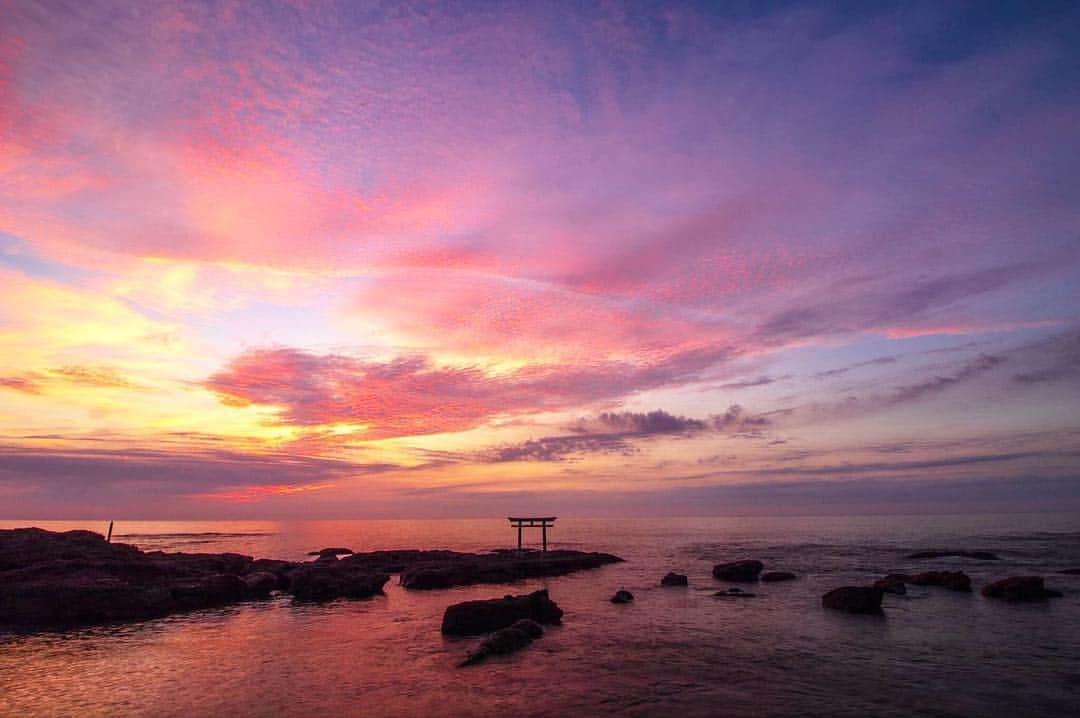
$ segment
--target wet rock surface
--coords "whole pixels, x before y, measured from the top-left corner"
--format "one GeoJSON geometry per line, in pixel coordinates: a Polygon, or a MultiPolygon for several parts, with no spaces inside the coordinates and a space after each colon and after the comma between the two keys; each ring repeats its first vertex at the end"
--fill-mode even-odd
{"type": "Polygon", "coordinates": [[[543,636],[544,630],[538,623],[529,619],[521,619],[509,627],[495,631],[491,636],[483,641],[475,652],[471,653],[459,666],[473,665],[482,661],[492,655],[506,655],[517,651],[529,645],[535,640],[543,636]]]}
{"type": "Polygon", "coordinates": [[[738,582],[755,582],[764,568],[763,562],[755,560],[742,560],[733,562],[715,565],[712,572],[715,578],[720,580],[738,582]]]}
{"type": "Polygon", "coordinates": [[[688,586],[688,578],[686,575],[670,572],[662,578],[660,582],[662,586],[688,586]]]}
{"type": "Polygon", "coordinates": [[[881,589],[882,591],[896,595],[906,595],[906,584],[909,577],[905,574],[889,574],[873,583],[873,587],[881,589]]]}
{"type": "Polygon", "coordinates": [[[991,583],[983,587],[981,592],[984,597],[999,599],[1014,603],[1040,601],[1063,596],[1060,592],[1045,587],[1044,580],[1041,576],[1014,576],[991,583]]]}
{"type": "Polygon", "coordinates": [[[620,604],[624,604],[632,602],[635,598],[631,592],[624,589],[620,589],[610,599],[611,603],[620,604]]]}
{"type": "Polygon", "coordinates": [[[822,604],[824,608],[856,614],[876,614],[881,612],[881,604],[883,593],[882,589],[877,587],[868,587],[846,586],[831,590],[822,596],[822,604]]]}
{"type": "Polygon", "coordinates": [[[906,577],[906,582],[916,586],[939,586],[952,591],[965,592],[971,592],[971,579],[967,574],[961,571],[952,572],[948,571],[932,571],[917,574],[906,577]]]}
{"type": "Polygon", "coordinates": [[[539,624],[560,624],[563,613],[556,603],[550,599],[546,590],[540,590],[530,594],[522,595],[509,595],[495,599],[468,601],[451,605],[445,610],[441,628],[442,634],[463,636],[483,634],[509,627],[523,619],[528,619],[539,624]]]}

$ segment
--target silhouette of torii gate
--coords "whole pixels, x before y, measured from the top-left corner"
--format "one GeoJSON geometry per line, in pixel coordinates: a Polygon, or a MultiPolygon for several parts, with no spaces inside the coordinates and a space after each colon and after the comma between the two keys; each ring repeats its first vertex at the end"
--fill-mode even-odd
{"type": "Polygon", "coordinates": [[[542,548],[543,552],[547,552],[547,529],[552,526],[557,517],[507,517],[512,526],[517,527],[518,539],[518,551],[522,551],[522,529],[526,527],[538,527],[542,529],[542,548]]]}

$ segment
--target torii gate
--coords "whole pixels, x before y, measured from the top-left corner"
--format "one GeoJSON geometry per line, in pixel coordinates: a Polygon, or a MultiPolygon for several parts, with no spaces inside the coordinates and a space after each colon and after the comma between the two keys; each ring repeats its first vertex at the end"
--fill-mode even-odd
{"type": "Polygon", "coordinates": [[[508,517],[509,523],[517,528],[518,536],[518,551],[522,551],[522,531],[523,527],[540,527],[542,530],[542,548],[543,552],[547,552],[547,529],[552,526],[557,517],[508,517]]]}

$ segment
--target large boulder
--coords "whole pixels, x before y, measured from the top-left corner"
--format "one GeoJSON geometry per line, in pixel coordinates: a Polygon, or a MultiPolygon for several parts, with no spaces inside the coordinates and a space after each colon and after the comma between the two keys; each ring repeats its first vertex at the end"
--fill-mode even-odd
{"type": "Polygon", "coordinates": [[[712,572],[715,578],[720,580],[738,582],[756,582],[764,567],[762,562],[755,560],[742,560],[733,562],[715,565],[712,572]]]}
{"type": "Polygon", "coordinates": [[[981,550],[923,550],[908,555],[907,558],[912,559],[932,559],[950,557],[957,557],[974,559],[979,560],[1001,560],[999,556],[989,551],[981,550]]]}
{"type": "Polygon", "coordinates": [[[509,595],[497,599],[468,601],[452,605],[445,610],[441,628],[442,633],[448,635],[477,635],[508,627],[522,619],[529,619],[540,624],[559,624],[563,613],[556,603],[550,599],[546,590],[540,590],[530,594],[517,596],[509,595]]]}
{"type": "Polygon", "coordinates": [[[845,586],[831,590],[822,596],[822,605],[826,608],[856,614],[875,614],[881,612],[881,604],[883,593],[882,588],[872,587],[845,586]]]}
{"type": "Polygon", "coordinates": [[[985,585],[981,592],[984,597],[1002,599],[1011,602],[1021,602],[1040,601],[1050,598],[1061,597],[1061,592],[1045,588],[1044,579],[1039,576],[1014,576],[985,585]]]}
{"type": "Polygon", "coordinates": [[[662,578],[660,582],[662,586],[688,586],[688,576],[671,572],[670,572],[662,578]]]}
{"type": "Polygon", "coordinates": [[[303,601],[318,601],[339,598],[366,598],[382,593],[383,587],[389,579],[389,575],[382,573],[376,573],[343,566],[339,560],[332,563],[317,561],[299,567],[290,572],[288,591],[297,599],[303,601]]]}
{"type": "Polygon", "coordinates": [[[780,582],[793,580],[797,579],[797,575],[791,572],[783,571],[771,571],[760,574],[760,581],[765,582],[780,582]]]}

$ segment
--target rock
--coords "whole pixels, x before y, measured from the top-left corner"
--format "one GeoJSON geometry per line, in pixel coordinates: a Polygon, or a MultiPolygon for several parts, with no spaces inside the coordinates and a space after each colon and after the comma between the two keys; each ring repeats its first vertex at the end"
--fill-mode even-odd
{"type": "Polygon", "coordinates": [[[670,572],[662,578],[660,582],[662,586],[688,586],[688,576],[671,572],[670,572]]]}
{"type": "MultiPolygon", "coordinates": [[[[453,554],[432,559],[419,558],[401,570],[400,584],[409,589],[426,590],[483,583],[506,583],[533,577],[556,576],[622,561],[619,557],[608,554],[561,550],[544,553],[538,552],[521,554],[511,553],[496,553],[484,555],[470,554],[453,554]]],[[[343,560],[347,562],[360,560],[361,553],[343,560]]]]}
{"type": "Polygon", "coordinates": [[[441,628],[442,634],[453,635],[477,635],[512,626],[518,620],[529,619],[540,624],[560,624],[563,611],[549,598],[547,590],[540,590],[530,594],[515,596],[510,595],[497,599],[468,601],[449,606],[445,611],[441,628]]]}
{"type": "Polygon", "coordinates": [[[940,586],[952,591],[965,592],[971,592],[971,578],[962,571],[953,572],[947,571],[932,571],[918,574],[907,577],[907,583],[918,586],[940,586]]]}
{"type": "Polygon", "coordinates": [[[906,595],[906,583],[908,580],[908,576],[904,574],[889,574],[874,583],[873,587],[880,589],[885,592],[897,595],[906,595]]]}
{"type": "Polygon", "coordinates": [[[318,564],[333,564],[338,562],[338,557],[334,554],[323,554],[325,555],[320,555],[312,562],[318,564]]]}
{"type": "Polygon", "coordinates": [[[713,594],[714,597],[729,598],[751,598],[756,597],[756,594],[750,592],[746,592],[738,588],[731,588],[724,591],[719,591],[713,594]]]}
{"type": "Polygon", "coordinates": [[[272,573],[264,571],[259,571],[247,574],[241,577],[246,589],[247,593],[254,596],[265,596],[270,594],[270,592],[278,588],[279,582],[278,576],[272,573]]]}
{"type": "Polygon", "coordinates": [[[184,608],[203,608],[213,606],[225,605],[242,600],[247,597],[248,593],[247,585],[238,576],[230,574],[217,574],[204,577],[189,583],[183,583],[172,587],[171,592],[172,598],[184,608]]]}
{"type": "Polygon", "coordinates": [[[1001,560],[999,556],[991,552],[987,551],[953,550],[924,550],[907,555],[908,559],[931,559],[949,557],[958,557],[975,559],[980,560],[1001,560]]]}
{"type": "Polygon", "coordinates": [[[334,556],[335,558],[340,555],[347,555],[355,553],[351,549],[345,548],[325,548],[318,551],[309,552],[308,556],[334,556]]]}
{"type": "Polygon", "coordinates": [[[1021,602],[1038,601],[1061,596],[1060,592],[1045,588],[1043,578],[1039,576],[1014,576],[985,585],[981,592],[984,597],[1003,599],[1010,602],[1021,602]]]}
{"type": "Polygon", "coordinates": [[[217,606],[247,599],[250,593],[238,574],[247,573],[253,559],[236,554],[168,554],[161,552],[143,552],[130,545],[108,543],[101,535],[82,530],[60,533],[33,528],[0,531],[0,625],[21,628],[48,628],[151,618],[181,611],[217,606]]]}
{"type": "Polygon", "coordinates": [[[544,634],[544,630],[540,624],[530,619],[521,619],[512,624],[511,628],[521,630],[532,638],[534,639],[542,637],[544,634]]]}
{"type": "Polygon", "coordinates": [[[610,600],[612,603],[619,604],[625,604],[633,601],[634,597],[632,593],[624,589],[620,589],[614,594],[610,600]]]}
{"type": "Polygon", "coordinates": [[[318,561],[300,566],[289,573],[289,585],[288,590],[296,599],[304,601],[318,601],[339,598],[366,598],[382,593],[383,586],[390,579],[388,574],[370,572],[354,567],[343,566],[341,562],[335,560],[331,563],[320,558],[318,561]]]}
{"type": "Polygon", "coordinates": [[[1060,573],[1068,575],[1080,575],[1080,568],[1072,568],[1066,569],[1061,571],[1060,573]]]}
{"type": "Polygon", "coordinates": [[[763,582],[777,582],[788,581],[797,579],[796,574],[784,571],[772,571],[761,574],[760,579],[763,582]]]}
{"type": "Polygon", "coordinates": [[[875,614],[881,612],[881,603],[883,592],[881,588],[873,587],[867,587],[846,586],[831,590],[822,596],[822,605],[826,608],[856,614],[875,614]]]}
{"type": "Polygon", "coordinates": [[[713,569],[713,576],[720,580],[739,582],[755,582],[765,566],[760,561],[754,560],[741,560],[734,562],[716,565],[713,569]]]}

